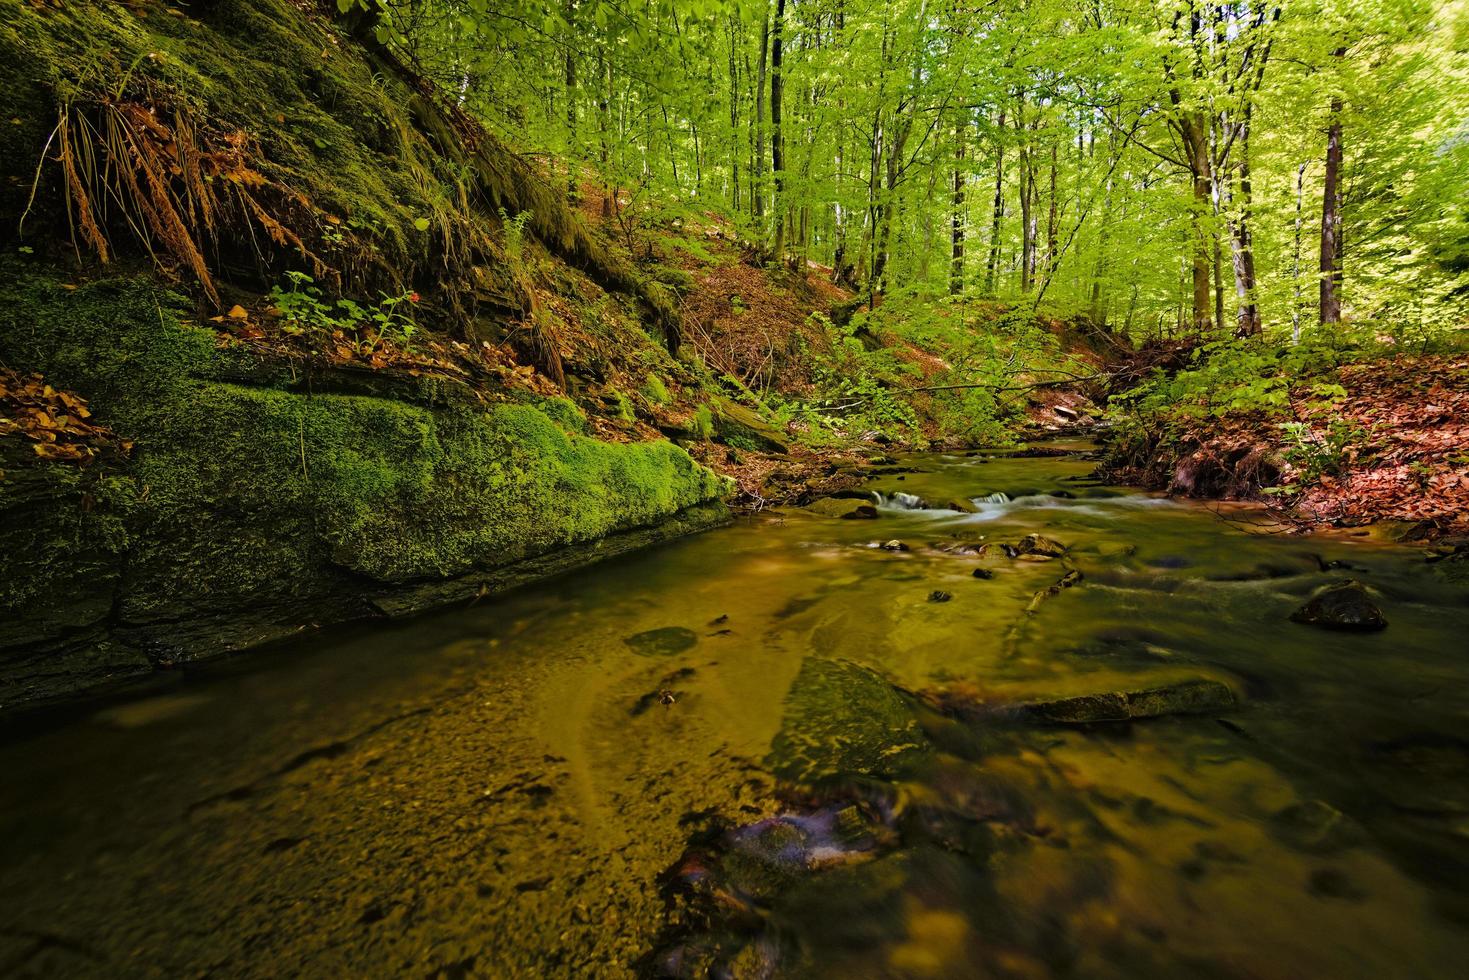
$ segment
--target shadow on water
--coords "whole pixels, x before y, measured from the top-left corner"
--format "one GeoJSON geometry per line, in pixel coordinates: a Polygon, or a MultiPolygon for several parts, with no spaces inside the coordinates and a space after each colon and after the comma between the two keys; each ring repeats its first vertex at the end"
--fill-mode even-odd
{"type": "Polygon", "coordinates": [[[525,593],[405,624],[327,632],[262,656],[191,672],[163,687],[10,725],[0,746],[1,975],[306,974],[800,976],[1460,976],[1469,941],[1469,707],[1466,591],[1410,551],[1366,537],[1290,538],[1253,533],[1251,511],[1226,512],[1097,485],[1082,455],[915,455],[874,482],[875,520],[790,509],[577,574],[525,593]],[[1289,615],[1325,585],[1358,579],[1390,623],[1380,633],[1335,632],[1290,622],[1289,615]]]}

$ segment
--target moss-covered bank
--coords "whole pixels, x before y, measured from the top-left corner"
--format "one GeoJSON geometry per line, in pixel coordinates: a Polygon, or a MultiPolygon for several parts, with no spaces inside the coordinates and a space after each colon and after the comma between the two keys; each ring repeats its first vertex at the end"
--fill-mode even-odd
{"type": "Polygon", "coordinates": [[[252,645],[316,624],[380,612],[400,613],[483,592],[721,519],[723,482],[668,442],[609,444],[582,435],[579,413],[566,401],[483,404],[472,389],[446,379],[336,372],[261,360],[187,321],[181,300],[145,278],[120,277],[77,286],[12,263],[0,277],[0,358],[16,369],[36,372],[87,397],[98,417],[135,445],[130,457],[86,469],[23,458],[23,445],[7,447],[0,501],[0,707],[51,696],[106,680],[252,645]]]}

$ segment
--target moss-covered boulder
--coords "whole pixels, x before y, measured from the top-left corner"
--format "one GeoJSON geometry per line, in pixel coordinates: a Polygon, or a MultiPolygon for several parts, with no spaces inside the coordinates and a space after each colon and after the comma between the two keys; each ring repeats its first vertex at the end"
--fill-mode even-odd
{"type": "Polygon", "coordinates": [[[89,470],[21,458],[0,480],[0,621],[28,624],[0,631],[0,705],[92,682],[100,647],[117,644],[121,673],[247,646],[315,624],[381,610],[402,612],[514,584],[506,569],[560,570],[571,552],[597,557],[658,536],[656,528],[685,531],[721,519],[724,482],[666,441],[614,445],[586,437],[574,407],[556,399],[484,405],[468,387],[445,379],[351,373],[262,360],[190,323],[182,301],[145,278],[117,278],[78,285],[11,263],[0,287],[0,359],[87,397],[97,417],[134,444],[130,460],[89,470]]]}

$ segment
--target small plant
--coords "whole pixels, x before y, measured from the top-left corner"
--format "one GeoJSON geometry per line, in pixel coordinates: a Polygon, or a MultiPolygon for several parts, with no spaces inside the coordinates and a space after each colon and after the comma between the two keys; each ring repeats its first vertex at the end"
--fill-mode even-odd
{"type": "Polygon", "coordinates": [[[497,210],[504,226],[506,258],[513,268],[519,270],[523,255],[525,228],[533,216],[531,211],[524,211],[512,216],[502,207],[497,210]]]}
{"type": "Polygon", "coordinates": [[[1319,434],[1307,422],[1283,422],[1278,426],[1288,441],[1282,455],[1300,472],[1302,483],[1312,483],[1327,475],[1338,475],[1345,469],[1351,455],[1351,450],[1363,442],[1368,434],[1363,428],[1343,419],[1331,419],[1319,434]]]}
{"type": "Polygon", "coordinates": [[[420,299],[418,292],[408,291],[395,296],[380,292],[380,300],[374,307],[366,307],[347,297],[328,303],[310,275],[297,271],[288,271],[285,275],[290,287],[273,286],[268,298],[282,320],[282,329],[288,334],[299,335],[311,332],[333,333],[339,331],[345,334],[361,332],[370,324],[373,334],[357,339],[357,349],[374,350],[389,338],[407,350],[418,328],[410,310],[420,299]]]}

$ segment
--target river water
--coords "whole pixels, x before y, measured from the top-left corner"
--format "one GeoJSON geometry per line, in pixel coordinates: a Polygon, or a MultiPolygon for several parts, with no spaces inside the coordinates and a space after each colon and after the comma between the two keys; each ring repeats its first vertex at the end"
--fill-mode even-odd
{"type": "Polygon", "coordinates": [[[1095,486],[1080,452],[1053,458],[917,455],[871,484],[885,496],[877,518],[848,520],[799,509],[772,512],[499,599],[401,624],[354,627],[167,677],[127,696],[12,722],[0,734],[0,976],[620,976],[636,973],[872,977],[1462,977],[1469,944],[1469,592],[1413,551],[1368,536],[1294,537],[1262,533],[1259,515],[1095,486]],[[1125,723],[1043,723],[1013,706],[1100,692],[1133,692],[1215,680],[1239,702],[1125,723]],[[1350,576],[1369,586],[1391,625],[1379,634],[1332,633],[1287,619],[1315,589],[1350,576]],[[1067,547],[1065,558],[1007,557],[1004,547],[1036,532],[1067,547]],[[994,496],[973,514],[904,507],[900,492],[937,502],[994,496]]]}

